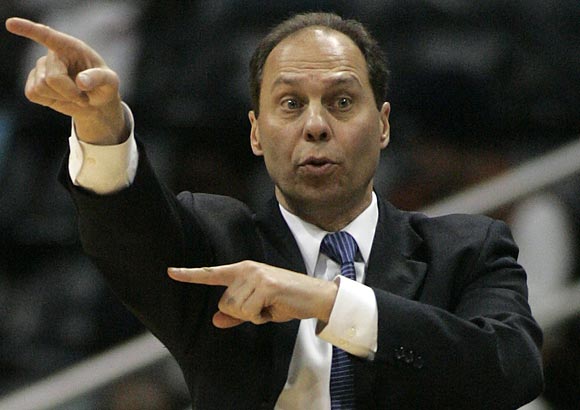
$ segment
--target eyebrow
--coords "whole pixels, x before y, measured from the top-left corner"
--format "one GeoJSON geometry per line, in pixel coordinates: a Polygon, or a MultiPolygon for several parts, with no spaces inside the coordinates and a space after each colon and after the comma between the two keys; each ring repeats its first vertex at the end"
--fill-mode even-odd
{"type": "MultiPolygon", "coordinates": [[[[358,77],[352,74],[338,74],[322,81],[329,83],[330,86],[347,85],[357,85],[363,87],[358,77]]],[[[288,75],[282,74],[276,78],[271,87],[271,91],[272,90],[279,85],[298,85],[301,81],[300,77],[295,75],[288,75]]]]}

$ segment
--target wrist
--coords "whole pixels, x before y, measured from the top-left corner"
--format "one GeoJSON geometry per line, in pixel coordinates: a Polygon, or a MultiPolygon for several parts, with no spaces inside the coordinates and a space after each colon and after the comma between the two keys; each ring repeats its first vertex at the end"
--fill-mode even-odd
{"type": "Polygon", "coordinates": [[[335,303],[338,292],[338,284],[334,281],[321,281],[320,286],[320,292],[319,296],[320,306],[319,313],[316,319],[324,325],[328,323],[335,303]]]}
{"type": "Polygon", "coordinates": [[[77,137],[84,142],[95,145],[117,145],[127,140],[130,134],[130,124],[120,99],[117,99],[106,106],[98,109],[88,115],[74,117],[73,121],[75,128],[77,137]]]}

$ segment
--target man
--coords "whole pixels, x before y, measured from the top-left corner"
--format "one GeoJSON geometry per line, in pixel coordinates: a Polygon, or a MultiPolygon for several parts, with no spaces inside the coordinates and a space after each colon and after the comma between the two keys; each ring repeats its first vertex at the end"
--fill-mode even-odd
{"type": "Polygon", "coordinates": [[[389,104],[383,101],[387,74],[381,50],[360,24],[334,15],[316,13],[296,16],[279,25],[259,44],[251,63],[253,110],[249,112],[251,149],[263,158],[275,186],[275,198],[256,215],[235,199],[183,192],[177,199],[157,182],[143,149],[134,142],[132,116],[118,94],[119,79],[85,43],[49,28],[21,19],[8,19],[7,30],[47,46],[48,52],[31,72],[26,87],[27,98],[74,118],[69,166],[62,176],[77,206],[82,243],[120,297],[174,355],[183,370],[196,409],[323,409],[327,408],[390,409],[513,409],[535,398],[543,388],[539,349],[542,334],[531,315],[526,299],[525,271],[516,263],[517,249],[505,225],[484,217],[458,216],[435,218],[399,211],[373,194],[373,179],[380,153],[389,143],[389,104]]]}

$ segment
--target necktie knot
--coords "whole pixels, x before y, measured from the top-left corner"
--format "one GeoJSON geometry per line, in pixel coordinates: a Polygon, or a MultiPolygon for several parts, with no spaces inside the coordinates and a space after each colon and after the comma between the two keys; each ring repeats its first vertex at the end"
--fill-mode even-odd
{"type": "Polygon", "coordinates": [[[341,265],[348,263],[353,263],[358,249],[355,239],[348,233],[344,231],[341,231],[329,234],[324,237],[321,246],[320,251],[341,265]]]}
{"type": "Polygon", "coordinates": [[[349,279],[356,280],[356,275],[354,265],[355,256],[358,250],[357,244],[354,238],[348,233],[344,231],[339,231],[325,236],[321,244],[320,251],[336,262],[341,265],[341,274],[349,279]]]}

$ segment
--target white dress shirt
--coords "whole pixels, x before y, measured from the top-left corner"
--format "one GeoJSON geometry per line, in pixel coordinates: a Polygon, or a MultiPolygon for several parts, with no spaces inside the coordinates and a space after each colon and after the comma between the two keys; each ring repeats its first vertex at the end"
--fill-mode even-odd
{"type": "Polygon", "coordinates": [[[289,369],[287,381],[275,407],[280,410],[299,409],[330,409],[330,396],[329,387],[333,344],[354,355],[371,360],[377,348],[377,330],[378,314],[375,296],[372,289],[362,284],[371,249],[378,218],[378,208],[376,196],[373,192],[371,204],[354,220],[342,230],[348,232],[356,240],[362,261],[355,261],[356,282],[340,275],[340,265],[319,251],[321,242],[328,232],[302,220],[280,206],[282,214],[296,240],[304,261],[308,275],[325,280],[336,280],[339,284],[339,289],[328,324],[322,327],[315,318],[301,321],[289,369]]]}
{"type": "MultiPolygon", "coordinates": [[[[340,266],[325,255],[319,252],[321,241],[328,232],[302,220],[280,206],[282,214],[298,244],[308,275],[327,280],[336,280],[340,287],[327,325],[323,326],[314,319],[301,320],[286,383],[276,405],[277,410],[330,409],[329,384],[333,344],[354,355],[372,360],[377,348],[378,311],[373,290],[362,284],[371,249],[378,218],[377,198],[373,192],[371,204],[359,216],[343,229],[354,237],[359,248],[360,260],[355,261],[356,281],[340,276],[340,266]]],[[[99,146],[85,143],[77,139],[74,123],[69,140],[70,152],[68,168],[72,183],[99,194],[109,194],[128,187],[134,180],[138,163],[138,152],[134,136],[134,121],[130,110],[125,106],[127,117],[131,122],[131,136],[122,144],[110,146],[99,146]]]]}

